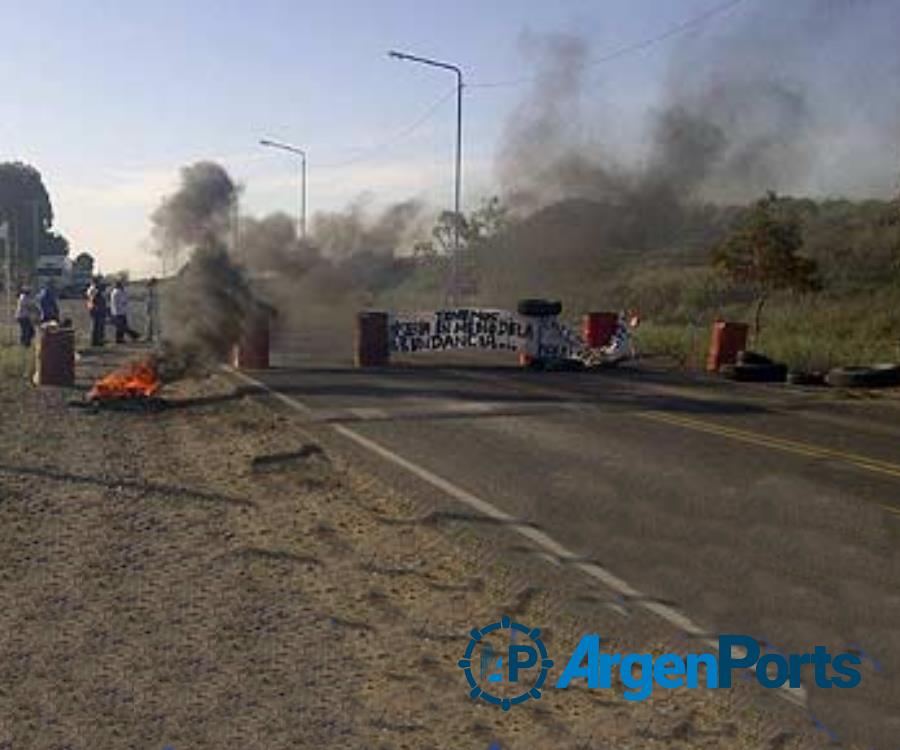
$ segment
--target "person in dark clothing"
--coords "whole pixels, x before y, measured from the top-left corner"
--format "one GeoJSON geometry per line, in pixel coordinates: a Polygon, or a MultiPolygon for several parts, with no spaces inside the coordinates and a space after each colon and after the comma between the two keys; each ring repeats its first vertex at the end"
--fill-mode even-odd
{"type": "Polygon", "coordinates": [[[43,285],[38,294],[36,299],[40,312],[40,323],[59,322],[60,315],[59,310],[57,295],[52,281],[48,281],[43,285]]]}
{"type": "Polygon", "coordinates": [[[92,323],[91,344],[95,347],[102,347],[105,343],[105,328],[108,315],[108,310],[105,286],[100,278],[96,278],[92,283],[87,292],[87,304],[92,323]]]}

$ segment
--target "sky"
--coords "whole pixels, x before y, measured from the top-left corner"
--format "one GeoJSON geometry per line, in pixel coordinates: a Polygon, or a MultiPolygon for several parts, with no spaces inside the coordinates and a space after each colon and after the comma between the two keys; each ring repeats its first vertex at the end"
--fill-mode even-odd
{"type": "MultiPolygon", "coordinates": [[[[243,186],[242,210],[254,213],[298,209],[298,162],[289,155],[259,146],[260,137],[287,141],[309,153],[309,211],[338,209],[365,195],[376,205],[417,196],[439,207],[451,205],[455,121],[452,74],[388,58],[387,50],[396,49],[454,62],[464,69],[467,85],[464,102],[464,203],[469,206],[496,189],[493,161],[508,118],[528,85],[482,86],[530,76],[528,32],[580,34],[598,57],[660,33],[723,4],[720,0],[457,0],[453,3],[405,0],[258,1],[216,0],[135,2],[102,0],[0,0],[4,42],[0,47],[0,160],[24,160],[41,170],[56,211],[56,227],[70,239],[75,253],[86,250],[97,256],[103,271],[155,272],[157,262],[148,249],[149,216],[164,195],[176,187],[179,167],[204,158],[220,161],[243,186]]],[[[593,95],[620,115],[614,121],[627,148],[633,125],[666,86],[666,65],[675,45],[725,34],[753,5],[773,0],[744,0],[686,33],[645,46],[598,67],[593,95]]]]}

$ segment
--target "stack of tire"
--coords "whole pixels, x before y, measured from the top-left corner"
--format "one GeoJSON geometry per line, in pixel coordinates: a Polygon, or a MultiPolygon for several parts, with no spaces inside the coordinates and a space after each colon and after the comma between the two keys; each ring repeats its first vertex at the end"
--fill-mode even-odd
{"type": "Polygon", "coordinates": [[[737,357],[736,364],[728,364],[721,366],[719,372],[723,377],[733,380],[743,382],[785,382],[789,371],[785,364],[775,362],[764,355],[749,351],[739,351],[737,357]]]}
{"type": "MultiPolygon", "coordinates": [[[[536,298],[527,298],[519,301],[517,307],[518,315],[541,318],[546,317],[557,317],[562,311],[562,305],[560,301],[554,301],[536,298]]],[[[584,363],[579,360],[571,359],[535,359],[530,360],[527,365],[528,369],[547,371],[575,371],[584,369],[584,363]]]]}

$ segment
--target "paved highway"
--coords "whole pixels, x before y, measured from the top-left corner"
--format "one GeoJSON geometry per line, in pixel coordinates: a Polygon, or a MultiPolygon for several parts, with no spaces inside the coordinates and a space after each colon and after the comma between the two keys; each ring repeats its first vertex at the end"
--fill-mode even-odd
{"type": "MultiPolygon", "coordinates": [[[[590,564],[619,596],[639,598],[666,617],[680,611],[688,620],[673,627],[751,634],[783,653],[805,653],[821,643],[833,653],[855,648],[864,656],[862,685],[852,690],[818,690],[806,676],[808,711],[838,738],[856,737],[879,746],[900,735],[900,428],[900,407],[885,399],[847,402],[820,393],[770,386],[744,386],[639,367],[584,373],[527,373],[508,363],[485,363],[467,357],[409,359],[377,371],[353,370],[345,341],[324,333],[282,335],[273,354],[274,369],[253,375],[294,404],[298,419],[341,427],[335,438],[352,459],[430,505],[500,514],[527,522],[531,543],[590,564]]],[[[562,565],[559,575],[585,575],[584,570],[562,565]]]]}

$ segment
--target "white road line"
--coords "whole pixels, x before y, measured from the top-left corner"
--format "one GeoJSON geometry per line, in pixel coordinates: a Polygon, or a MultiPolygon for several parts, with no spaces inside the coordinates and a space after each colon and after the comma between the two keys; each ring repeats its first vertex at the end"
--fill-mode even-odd
{"type": "MultiPolygon", "coordinates": [[[[647,597],[607,569],[595,563],[580,562],[581,558],[541,530],[523,523],[484,500],[427,469],[403,457],[390,449],[342,424],[329,424],[332,430],[385,460],[405,470],[454,499],[467,505],[485,516],[507,523],[509,527],[561,561],[572,561],[576,568],[635,604],[656,615],[689,635],[698,636],[708,632],[676,609],[647,597]]],[[[306,416],[314,413],[311,408],[299,401],[247,375],[228,366],[223,366],[225,371],[246,382],[262,389],[288,406],[306,416]]],[[[806,692],[804,688],[791,688],[786,686],[779,689],[779,695],[799,706],[806,707],[806,692]]],[[[701,638],[703,642],[717,650],[719,644],[715,639],[701,638]]]]}

